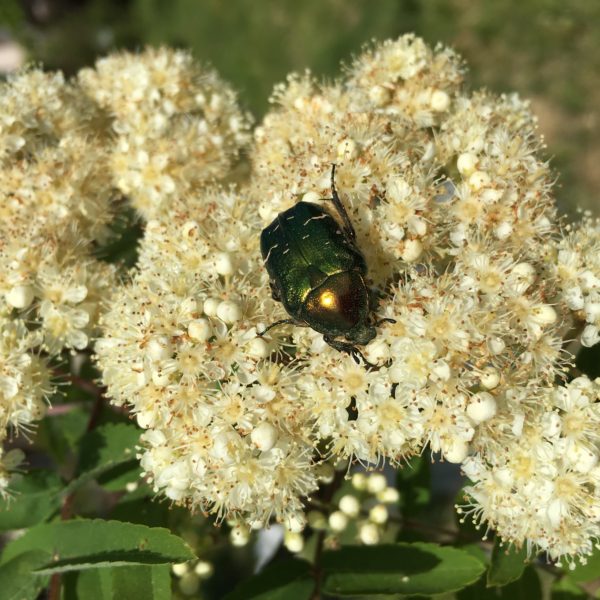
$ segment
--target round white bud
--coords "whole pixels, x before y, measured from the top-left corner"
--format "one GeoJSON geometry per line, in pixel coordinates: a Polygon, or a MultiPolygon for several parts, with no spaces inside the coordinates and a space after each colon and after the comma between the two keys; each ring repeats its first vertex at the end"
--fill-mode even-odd
{"type": "Polygon", "coordinates": [[[467,414],[471,420],[478,424],[490,419],[496,414],[496,401],[493,395],[486,392],[480,392],[472,397],[466,409],[467,414]]]}
{"type": "Polygon", "coordinates": [[[196,299],[191,297],[188,297],[181,302],[179,308],[182,314],[189,316],[199,311],[198,303],[196,299]]]}
{"type": "Polygon", "coordinates": [[[250,536],[250,532],[248,528],[244,525],[238,524],[230,530],[230,540],[233,546],[240,547],[247,545],[249,541],[250,536]]]}
{"type": "Polygon", "coordinates": [[[194,566],[194,572],[202,579],[207,579],[211,577],[214,571],[213,564],[207,561],[201,560],[194,566]]]}
{"type": "Polygon", "coordinates": [[[356,517],[360,512],[360,503],[356,497],[350,494],[347,494],[342,497],[339,502],[339,507],[342,512],[348,516],[352,518],[356,517]]]}
{"type": "Polygon", "coordinates": [[[211,337],[212,333],[212,328],[210,323],[207,319],[202,318],[191,321],[188,326],[188,333],[189,337],[196,341],[203,342],[207,341],[211,337]]]}
{"type": "Polygon", "coordinates": [[[367,360],[373,364],[381,364],[387,361],[390,356],[390,349],[387,343],[381,338],[376,338],[367,345],[364,349],[364,354],[367,360]]]}
{"type": "Polygon", "coordinates": [[[328,522],[330,527],[332,531],[337,532],[341,532],[347,528],[348,522],[348,518],[343,512],[338,510],[333,512],[329,515],[328,522]]]}
{"type": "Polygon", "coordinates": [[[499,385],[500,381],[500,375],[497,369],[491,366],[485,368],[480,375],[480,380],[481,386],[488,390],[494,389],[499,385]]]}
{"type": "Polygon", "coordinates": [[[474,172],[477,162],[477,157],[470,153],[463,153],[458,156],[457,162],[457,168],[459,172],[463,175],[467,176],[474,172]]]}
{"type": "Polygon", "coordinates": [[[203,304],[203,310],[206,315],[210,317],[213,317],[217,315],[217,309],[221,301],[220,299],[216,298],[207,298],[203,304]]]}
{"type": "Polygon", "coordinates": [[[488,348],[493,355],[498,355],[502,353],[505,349],[506,345],[502,338],[498,337],[492,337],[488,339],[488,348]]]}
{"type": "Polygon", "coordinates": [[[432,110],[439,112],[443,112],[449,109],[450,103],[450,97],[445,91],[441,90],[435,90],[431,96],[430,103],[432,110]]]}
{"type": "Polygon", "coordinates": [[[536,271],[534,266],[530,263],[525,262],[521,262],[516,265],[512,270],[512,274],[525,281],[530,284],[534,283],[536,276],[536,271]]]}
{"type": "Polygon", "coordinates": [[[165,336],[156,336],[149,341],[146,347],[147,354],[150,359],[154,361],[164,360],[170,358],[172,355],[173,349],[169,338],[165,336]]]}
{"type": "Polygon", "coordinates": [[[252,338],[248,344],[247,350],[249,355],[255,358],[266,358],[270,355],[271,351],[270,345],[262,338],[252,338]]]}
{"type": "Polygon", "coordinates": [[[554,411],[544,413],[542,420],[542,430],[545,437],[555,437],[559,435],[561,431],[562,427],[562,421],[560,415],[554,411]]]}
{"type": "Polygon", "coordinates": [[[596,451],[579,443],[574,443],[568,446],[567,457],[574,469],[581,473],[588,473],[598,464],[598,456],[596,451]]]}
{"type": "Polygon", "coordinates": [[[589,324],[584,329],[581,336],[581,342],[583,346],[587,347],[591,347],[600,341],[600,332],[599,328],[595,325],[589,324]]]}
{"type": "Polygon", "coordinates": [[[583,309],[584,305],[584,296],[580,286],[573,286],[563,291],[563,298],[569,309],[576,311],[583,309]]]}
{"type": "Polygon", "coordinates": [[[199,232],[199,224],[195,221],[192,220],[185,222],[181,229],[182,236],[186,238],[188,237],[192,238],[197,236],[199,232]]]}
{"type": "Polygon", "coordinates": [[[298,533],[303,531],[305,527],[307,522],[306,518],[303,513],[293,513],[286,516],[284,523],[285,529],[291,532],[298,533]]]}
{"type": "Polygon", "coordinates": [[[491,180],[489,175],[483,171],[474,171],[469,177],[468,184],[475,190],[479,190],[485,187],[490,184],[491,180]]]}
{"type": "Polygon", "coordinates": [[[494,233],[497,239],[501,240],[505,240],[511,235],[513,231],[513,227],[511,223],[507,221],[503,221],[498,224],[494,230],[494,233]]]}
{"type": "Polygon", "coordinates": [[[250,437],[253,444],[261,451],[265,452],[271,449],[275,444],[278,437],[278,433],[275,427],[269,423],[263,422],[252,430],[250,437]]]}
{"type": "Polygon", "coordinates": [[[552,306],[545,304],[539,304],[531,307],[530,317],[533,322],[539,325],[543,326],[552,324],[556,322],[557,318],[557,314],[555,310],[552,306]]]}
{"type": "Polygon", "coordinates": [[[353,487],[358,490],[361,491],[365,490],[368,482],[366,473],[361,472],[357,472],[352,475],[351,482],[353,487]]]}
{"type": "Polygon", "coordinates": [[[462,463],[468,455],[469,451],[469,444],[463,440],[458,438],[454,438],[445,444],[443,450],[443,455],[446,461],[456,464],[462,463]]]}
{"type": "Polygon", "coordinates": [[[360,526],[359,532],[359,538],[362,543],[366,545],[374,545],[378,543],[380,539],[380,535],[377,526],[373,523],[365,523],[360,526]]]}
{"type": "Polygon", "coordinates": [[[359,154],[358,150],[358,146],[354,140],[348,138],[339,143],[337,147],[337,155],[339,159],[350,158],[348,159],[356,158],[359,154]]]}
{"type": "Polygon", "coordinates": [[[175,576],[180,577],[181,577],[186,573],[188,572],[189,568],[188,563],[184,562],[182,563],[178,563],[174,564],[171,566],[171,570],[175,576]]]}
{"type": "Polygon", "coordinates": [[[5,294],[6,301],[11,307],[19,309],[24,309],[30,306],[34,298],[33,288],[28,285],[17,285],[10,290],[5,294]]]}
{"type": "Polygon", "coordinates": [[[304,547],[304,540],[303,536],[299,533],[290,531],[286,531],[284,535],[284,540],[283,542],[288,551],[294,553],[298,553],[302,551],[304,547]]]}
{"type": "Polygon", "coordinates": [[[373,506],[369,512],[369,520],[372,522],[380,525],[386,523],[388,519],[388,511],[385,505],[381,504],[376,504],[378,505],[373,506]]]}
{"type": "Polygon", "coordinates": [[[368,95],[371,102],[377,106],[382,106],[386,104],[390,101],[391,95],[391,91],[387,88],[380,85],[375,85],[369,89],[368,95]]]}
{"type": "Polygon", "coordinates": [[[242,310],[240,306],[236,303],[232,301],[221,301],[217,307],[216,315],[223,321],[228,324],[232,324],[238,321],[242,318],[242,310]]]}
{"type": "Polygon", "coordinates": [[[170,373],[165,371],[157,370],[153,370],[151,376],[153,384],[159,387],[165,387],[169,383],[170,379],[170,373]]]}
{"type": "Polygon", "coordinates": [[[376,494],[382,491],[387,488],[387,483],[386,479],[384,475],[380,473],[373,473],[368,477],[367,484],[367,490],[372,494],[376,494]]]}
{"type": "Polygon", "coordinates": [[[421,256],[423,249],[422,242],[418,239],[407,239],[404,243],[402,252],[401,253],[401,257],[404,261],[409,262],[414,262],[421,256]]]}
{"type": "Polygon", "coordinates": [[[229,253],[225,252],[220,252],[215,254],[214,259],[214,264],[216,272],[220,275],[226,276],[234,273],[233,261],[229,253]]]}
{"type": "Polygon", "coordinates": [[[387,488],[376,494],[377,500],[385,504],[396,504],[400,499],[400,495],[399,491],[395,488],[391,487],[387,487],[387,488]]]}

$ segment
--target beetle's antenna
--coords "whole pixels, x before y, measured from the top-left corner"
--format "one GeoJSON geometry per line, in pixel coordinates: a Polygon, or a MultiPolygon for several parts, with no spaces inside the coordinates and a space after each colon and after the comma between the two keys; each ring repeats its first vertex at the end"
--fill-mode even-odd
{"type": "Polygon", "coordinates": [[[353,226],[348,214],[343,205],[340,199],[335,186],[335,174],[336,164],[332,162],[331,180],[332,200],[343,221],[346,233],[349,238],[354,241],[356,238],[356,234],[353,226]]]}
{"type": "Polygon", "coordinates": [[[292,319],[283,319],[278,321],[277,321],[268,326],[266,329],[261,332],[257,332],[257,336],[259,337],[263,337],[268,331],[280,325],[285,324],[297,325],[297,322],[292,319]]]}

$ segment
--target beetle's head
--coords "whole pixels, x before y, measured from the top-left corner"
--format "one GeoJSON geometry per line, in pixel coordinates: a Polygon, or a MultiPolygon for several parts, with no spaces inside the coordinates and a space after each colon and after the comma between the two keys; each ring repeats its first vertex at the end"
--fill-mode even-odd
{"type": "Polygon", "coordinates": [[[365,322],[359,322],[355,327],[346,334],[346,339],[351,342],[358,345],[365,345],[367,344],[376,337],[376,328],[365,322]]]}

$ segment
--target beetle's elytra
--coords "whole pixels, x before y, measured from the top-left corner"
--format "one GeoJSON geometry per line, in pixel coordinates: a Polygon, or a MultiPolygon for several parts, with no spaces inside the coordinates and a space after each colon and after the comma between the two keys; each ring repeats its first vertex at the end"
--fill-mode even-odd
{"type": "Polygon", "coordinates": [[[279,215],[261,233],[261,252],[269,275],[273,298],[282,303],[290,318],[272,324],[261,335],[274,326],[284,323],[307,326],[323,334],[326,342],[338,350],[348,352],[354,356],[362,356],[355,346],[369,343],[376,335],[375,327],[370,322],[370,292],[365,282],[367,267],[363,255],[357,245],[355,231],[335,188],[335,164],[331,173],[332,201],[340,218],[341,224],[325,208],[312,203],[301,201],[279,215]]]}

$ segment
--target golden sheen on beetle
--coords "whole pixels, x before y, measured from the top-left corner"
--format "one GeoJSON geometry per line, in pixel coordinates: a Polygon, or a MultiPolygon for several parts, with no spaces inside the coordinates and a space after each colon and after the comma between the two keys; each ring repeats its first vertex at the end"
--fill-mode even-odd
{"type": "Polygon", "coordinates": [[[278,215],[261,233],[261,251],[269,276],[273,298],[282,303],[290,318],[273,323],[262,334],[283,323],[309,327],[323,334],[326,342],[334,348],[364,359],[356,346],[369,343],[376,335],[375,327],[371,322],[371,293],[365,281],[367,267],[363,254],[357,246],[354,228],[337,192],[335,185],[335,164],[331,173],[332,201],[339,217],[340,222],[323,207],[309,202],[301,201],[278,215]]]}

